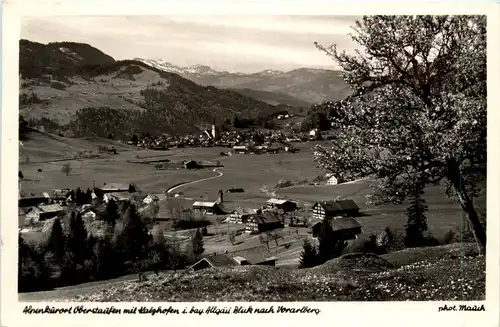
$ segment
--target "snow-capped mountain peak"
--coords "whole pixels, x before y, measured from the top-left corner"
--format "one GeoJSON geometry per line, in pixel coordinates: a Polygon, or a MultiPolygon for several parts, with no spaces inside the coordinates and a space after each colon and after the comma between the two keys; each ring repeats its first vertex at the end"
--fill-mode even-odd
{"type": "Polygon", "coordinates": [[[169,62],[162,59],[149,59],[135,58],[134,60],[140,61],[145,63],[155,68],[165,71],[178,74],[185,76],[211,76],[232,75],[236,75],[240,76],[249,75],[273,76],[277,76],[284,73],[284,71],[268,69],[262,71],[257,73],[250,74],[234,72],[220,71],[215,70],[208,66],[199,64],[186,67],[177,66],[169,62]]]}

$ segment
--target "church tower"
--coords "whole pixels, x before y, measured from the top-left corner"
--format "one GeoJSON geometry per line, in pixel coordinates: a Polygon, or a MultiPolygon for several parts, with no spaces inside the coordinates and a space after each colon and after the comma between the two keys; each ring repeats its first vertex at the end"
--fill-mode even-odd
{"type": "Polygon", "coordinates": [[[212,129],[211,134],[212,134],[212,138],[215,139],[217,138],[216,128],[215,121],[215,116],[213,119],[212,129]]]}

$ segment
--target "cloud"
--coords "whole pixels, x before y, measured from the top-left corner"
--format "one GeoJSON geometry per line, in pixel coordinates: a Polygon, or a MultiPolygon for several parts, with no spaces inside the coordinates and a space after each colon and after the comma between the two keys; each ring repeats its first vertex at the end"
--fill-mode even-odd
{"type": "Polygon", "coordinates": [[[44,43],[55,41],[71,41],[87,43],[118,59],[143,58],[160,58],[179,65],[207,64],[216,69],[235,71],[251,71],[267,69],[291,69],[299,67],[324,67],[335,68],[332,61],[324,54],[319,52],[314,46],[315,40],[324,45],[336,44],[341,48],[351,52],[354,46],[348,35],[357,17],[353,16],[256,16],[252,15],[214,16],[68,16],[32,17],[23,19],[21,31],[22,38],[44,43]]]}

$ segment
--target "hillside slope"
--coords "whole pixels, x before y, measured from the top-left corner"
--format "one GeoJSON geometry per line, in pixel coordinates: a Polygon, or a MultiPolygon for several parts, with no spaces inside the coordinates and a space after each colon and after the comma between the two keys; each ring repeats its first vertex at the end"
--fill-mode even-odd
{"type": "Polygon", "coordinates": [[[372,254],[350,254],[332,260],[320,266],[301,270],[277,269],[261,266],[243,266],[230,269],[209,269],[183,274],[170,274],[144,282],[128,281],[103,282],[86,287],[77,286],[64,289],[46,292],[19,294],[22,301],[57,300],[68,299],[72,301],[153,301],[157,302],[174,301],[224,301],[228,302],[247,301],[376,301],[485,300],[485,256],[478,256],[475,244],[461,244],[453,244],[432,248],[421,248],[425,253],[434,252],[428,259],[413,261],[409,260],[402,266],[392,262],[391,254],[384,256],[385,259],[372,254]]]}
{"type": "Polygon", "coordinates": [[[99,154],[99,148],[113,148],[119,152],[134,149],[134,148],[123,143],[105,138],[94,137],[78,138],[67,138],[35,130],[32,130],[25,133],[19,149],[19,160],[21,164],[27,164],[41,162],[49,160],[59,160],[77,157],[80,154],[85,152],[88,154],[99,154]]]}
{"type": "MultiPolygon", "coordinates": [[[[36,51],[42,57],[32,62],[28,59],[21,60],[21,71],[30,71],[33,65],[41,68],[27,77],[22,77],[20,95],[20,113],[28,121],[45,119],[48,125],[64,131],[73,136],[98,136],[107,137],[110,133],[117,137],[128,137],[134,133],[186,133],[199,132],[217,117],[218,125],[228,121],[235,117],[249,119],[263,119],[277,112],[289,109],[286,105],[274,106],[230,90],[201,86],[176,74],[165,72],[138,61],[127,60],[119,61],[101,59],[90,63],[82,59],[72,61],[66,57],[54,59],[48,44],[44,49],[40,44],[28,43],[31,47],[21,46],[21,57],[27,58],[34,52],[33,47],[42,47],[36,51]],[[52,66],[56,66],[59,75],[47,74],[52,71],[52,66]],[[55,60],[57,65],[50,64],[55,60]]],[[[99,51],[89,46],[80,45],[90,53],[99,51]]]]}

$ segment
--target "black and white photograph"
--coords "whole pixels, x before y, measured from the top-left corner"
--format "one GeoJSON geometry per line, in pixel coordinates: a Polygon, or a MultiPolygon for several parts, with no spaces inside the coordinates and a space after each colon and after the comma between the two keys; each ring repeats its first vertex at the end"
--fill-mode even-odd
{"type": "Polygon", "coordinates": [[[357,15],[196,14],[116,15],[31,15],[21,16],[18,55],[18,189],[17,300],[32,305],[48,302],[154,302],[171,303],[229,302],[276,303],[274,311],[284,302],[348,302],[461,301],[460,311],[485,311],[487,272],[487,93],[487,46],[489,18],[484,14],[370,14],[361,12],[357,15]]]}

